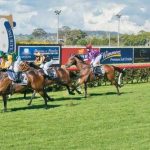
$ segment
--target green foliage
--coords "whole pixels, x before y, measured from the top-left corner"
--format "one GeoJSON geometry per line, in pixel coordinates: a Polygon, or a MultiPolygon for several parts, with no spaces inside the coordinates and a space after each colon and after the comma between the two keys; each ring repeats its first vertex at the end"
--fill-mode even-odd
{"type": "Polygon", "coordinates": [[[126,34],[121,36],[123,43],[125,46],[144,46],[150,39],[150,32],[148,32],[140,31],[137,35],[131,34],[133,35],[128,35],[126,34]]]}
{"type": "Polygon", "coordinates": [[[46,30],[45,32],[44,29],[40,28],[36,28],[38,29],[34,29],[32,33],[32,36],[39,38],[40,37],[45,37],[47,34],[46,30]]]}
{"type": "Polygon", "coordinates": [[[88,35],[86,33],[81,30],[77,29],[71,30],[69,27],[65,26],[63,27],[59,30],[60,32],[60,37],[64,37],[66,42],[65,44],[70,45],[76,45],[78,43],[82,45],[85,43],[86,39],[84,38],[88,35]]]}
{"type": "MultiPolygon", "coordinates": [[[[71,28],[67,26],[63,26],[63,27],[59,29],[59,39],[63,39],[65,45],[86,45],[86,44],[91,42],[93,45],[104,46],[108,46],[109,44],[109,37],[103,33],[102,35],[97,34],[98,31],[93,34],[92,36],[88,35],[89,32],[87,31],[83,31],[79,29],[71,29],[71,28]]],[[[150,44],[150,32],[141,31],[137,34],[121,34],[120,37],[120,46],[144,46],[149,42],[150,44]]],[[[52,34],[48,33],[41,28],[36,28],[38,29],[34,29],[31,35],[26,35],[28,36],[23,35],[17,36],[17,41],[21,42],[18,38],[22,39],[23,41],[26,40],[26,42],[39,41],[37,42],[45,41],[49,41],[49,43],[55,43],[56,39],[56,34],[52,34]]],[[[110,34],[110,45],[113,46],[117,46],[117,34],[110,34]]]]}
{"type": "Polygon", "coordinates": [[[79,39],[76,44],[79,45],[80,45],[84,46],[88,44],[87,40],[85,39],[79,39]]]}

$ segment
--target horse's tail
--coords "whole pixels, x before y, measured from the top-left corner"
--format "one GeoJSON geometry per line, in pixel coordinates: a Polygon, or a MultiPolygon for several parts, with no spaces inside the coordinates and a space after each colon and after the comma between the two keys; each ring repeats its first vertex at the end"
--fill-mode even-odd
{"type": "Polygon", "coordinates": [[[113,69],[119,72],[118,83],[118,85],[121,85],[121,80],[122,76],[126,75],[125,74],[125,68],[123,68],[123,69],[116,66],[112,66],[115,68],[113,69]]]}

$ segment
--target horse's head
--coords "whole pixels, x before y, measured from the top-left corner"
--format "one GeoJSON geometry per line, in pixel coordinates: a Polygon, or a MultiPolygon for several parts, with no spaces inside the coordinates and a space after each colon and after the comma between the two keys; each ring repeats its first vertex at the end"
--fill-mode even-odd
{"type": "Polygon", "coordinates": [[[68,60],[67,64],[64,66],[69,67],[73,65],[77,65],[78,62],[83,63],[84,63],[83,58],[79,55],[72,55],[68,60]]]}
{"type": "Polygon", "coordinates": [[[69,67],[73,65],[76,65],[76,62],[75,55],[73,55],[70,57],[69,58],[65,66],[68,68],[69,67]]]}
{"type": "Polygon", "coordinates": [[[25,72],[29,70],[30,68],[29,64],[27,63],[29,62],[21,62],[19,65],[19,71],[25,72]]]}

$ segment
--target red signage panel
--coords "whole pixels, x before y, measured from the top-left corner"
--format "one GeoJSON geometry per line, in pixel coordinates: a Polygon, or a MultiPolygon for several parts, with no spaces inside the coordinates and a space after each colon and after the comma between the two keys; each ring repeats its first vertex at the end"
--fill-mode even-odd
{"type": "Polygon", "coordinates": [[[75,54],[86,55],[86,49],[84,48],[62,48],[62,58],[61,56],[62,60],[62,65],[66,64],[68,60],[68,59],[70,56],[75,54]]]}

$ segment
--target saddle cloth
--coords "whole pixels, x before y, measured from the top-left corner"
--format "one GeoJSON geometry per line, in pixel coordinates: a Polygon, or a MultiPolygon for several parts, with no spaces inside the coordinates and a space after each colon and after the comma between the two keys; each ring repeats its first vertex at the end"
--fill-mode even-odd
{"type": "Polygon", "coordinates": [[[55,69],[53,68],[49,68],[49,69],[45,71],[44,69],[44,71],[47,76],[48,74],[48,77],[52,79],[56,79],[57,78],[57,74],[55,69]]]}
{"type": "MultiPolygon", "coordinates": [[[[16,83],[16,79],[18,79],[18,77],[16,73],[12,70],[7,70],[8,78],[11,80],[15,83],[16,83]]],[[[20,79],[20,83],[17,82],[18,84],[27,85],[28,82],[27,77],[25,73],[20,72],[19,79],[20,79]]]]}
{"type": "Polygon", "coordinates": [[[93,71],[96,76],[104,76],[105,72],[105,71],[102,65],[100,66],[93,67],[93,71]]]}

